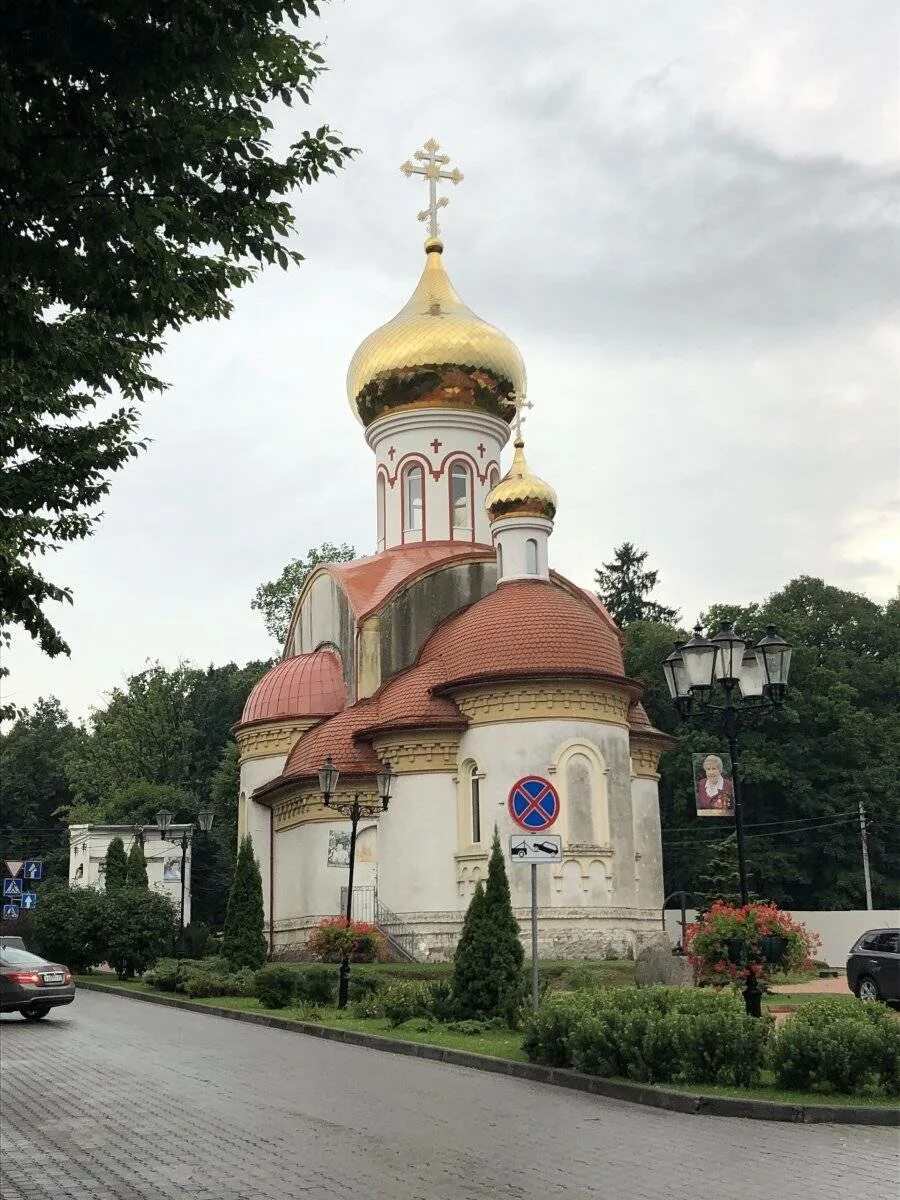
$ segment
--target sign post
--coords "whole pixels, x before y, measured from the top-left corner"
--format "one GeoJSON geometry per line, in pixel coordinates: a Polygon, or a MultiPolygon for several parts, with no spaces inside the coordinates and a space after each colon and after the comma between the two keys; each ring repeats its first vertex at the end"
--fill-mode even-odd
{"type": "Polygon", "coordinates": [[[532,1008],[537,1011],[539,1005],[538,939],[537,867],[539,863],[558,861],[562,859],[561,836],[544,834],[556,821],[561,808],[558,792],[549,781],[539,776],[526,776],[513,785],[508,796],[508,810],[512,819],[527,835],[510,835],[510,860],[531,863],[531,946],[532,968],[532,1008]]]}

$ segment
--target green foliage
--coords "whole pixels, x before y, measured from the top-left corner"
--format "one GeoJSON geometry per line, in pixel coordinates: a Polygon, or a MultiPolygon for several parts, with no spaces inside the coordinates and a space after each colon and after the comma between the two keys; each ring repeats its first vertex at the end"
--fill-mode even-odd
{"type": "Polygon", "coordinates": [[[104,882],[106,893],[111,894],[128,885],[129,857],[125,850],[123,841],[121,837],[114,837],[108,845],[105,860],[104,882]]]}
{"type": "Polygon", "coordinates": [[[639,551],[631,542],[626,542],[615,549],[613,562],[603,564],[603,568],[595,571],[597,594],[617,623],[623,629],[637,621],[653,621],[673,624],[678,618],[677,611],[647,599],[657,586],[658,572],[643,569],[648,555],[648,551],[639,551]]]}
{"type": "Polygon", "coordinates": [[[176,927],[176,915],[174,905],[166,895],[148,889],[129,887],[118,891],[108,898],[105,907],[104,933],[105,937],[105,959],[121,979],[129,979],[153,966],[157,960],[171,951],[176,927]]]}
{"type": "Polygon", "coordinates": [[[653,1083],[750,1085],[757,1080],[763,1064],[770,1031],[769,1022],[748,1017],[739,996],[691,989],[655,987],[642,989],[603,989],[547,999],[536,1013],[526,1017],[523,1045],[529,1059],[556,1066],[571,1067],[586,1073],[653,1083]]]}
{"type": "Polygon", "coordinates": [[[317,958],[325,962],[337,962],[347,953],[353,962],[368,963],[385,959],[387,955],[386,941],[383,934],[371,923],[353,920],[348,924],[346,917],[327,917],[319,921],[310,934],[308,941],[308,950],[317,958]]]}
{"type": "Polygon", "coordinates": [[[219,955],[202,960],[190,960],[166,958],[159,960],[153,969],[145,974],[144,981],[161,991],[182,993],[194,998],[207,998],[217,996],[254,996],[254,972],[246,969],[233,973],[227,960],[219,955]]]}
{"type": "Polygon", "coordinates": [[[203,959],[210,951],[213,941],[209,927],[204,922],[197,920],[192,920],[185,927],[183,933],[183,953],[186,958],[198,960],[203,959]]]}
{"type": "Polygon", "coordinates": [[[869,1093],[900,1094],[900,1024],[882,1004],[862,1003],[850,998],[828,997],[798,1006],[794,1015],[783,1024],[775,1038],[771,1058],[778,1085],[785,1088],[850,1094],[869,1093]]]}
{"type": "Polygon", "coordinates": [[[482,893],[480,880],[469,907],[454,958],[453,989],[456,1016],[465,1019],[481,1019],[498,1016],[514,1024],[523,995],[522,969],[524,958],[517,922],[512,910],[509,888],[498,832],[495,828],[489,862],[487,884],[482,893]]]}
{"type": "Polygon", "coordinates": [[[170,11],[98,0],[73,5],[13,6],[5,13],[0,58],[2,69],[4,223],[0,304],[3,312],[2,525],[0,532],[0,628],[21,624],[51,657],[68,649],[41,606],[48,600],[72,600],[69,589],[47,580],[36,567],[40,555],[91,533],[112,474],[138,453],[138,405],[165,385],[150,372],[167,334],[192,321],[228,316],[231,291],[253,279],[262,264],[298,264],[302,255],[289,245],[295,221],[289,194],[340,168],[352,153],[327,126],[303,131],[285,153],[273,154],[271,103],[306,102],[325,64],[316,44],[299,35],[297,25],[319,11],[315,0],[219,0],[182,0],[170,11]]]}
{"type": "Polygon", "coordinates": [[[254,989],[256,995],[263,1007],[277,1009],[289,1007],[293,1002],[296,994],[298,977],[290,968],[282,964],[269,964],[256,972],[254,989]]]}
{"type": "Polygon", "coordinates": [[[262,966],[266,958],[266,941],[263,930],[264,913],[261,874],[253,852],[252,842],[248,834],[241,840],[228,902],[224,931],[223,953],[233,968],[249,967],[257,968],[262,966]]]}
{"type": "Polygon", "coordinates": [[[105,893],[91,887],[68,887],[60,883],[42,886],[40,903],[31,915],[33,949],[52,961],[63,963],[73,972],[83,972],[105,960],[107,945],[107,909],[105,893]]]}
{"type": "MultiPolygon", "coordinates": [[[[324,967],[314,967],[296,975],[296,990],[297,998],[302,1002],[307,1004],[328,1006],[334,1002],[336,991],[337,980],[335,970],[324,967]]],[[[355,990],[351,979],[351,995],[360,995],[359,985],[355,990]]]]}
{"type": "Polygon", "coordinates": [[[310,548],[305,559],[295,559],[287,564],[277,579],[259,585],[251,602],[251,608],[260,612],[267,631],[281,645],[286,639],[293,609],[307,575],[319,564],[351,561],[355,556],[355,549],[346,543],[338,545],[325,541],[319,548],[310,548]]]}
{"type": "Polygon", "coordinates": [[[392,1026],[398,1026],[415,1017],[430,1017],[432,994],[430,987],[427,983],[409,982],[411,983],[398,983],[386,988],[380,999],[380,1008],[392,1026]]]}
{"type": "Polygon", "coordinates": [[[126,882],[125,886],[131,889],[141,888],[145,889],[149,886],[147,873],[146,860],[143,847],[140,841],[136,837],[128,853],[126,882]]]}

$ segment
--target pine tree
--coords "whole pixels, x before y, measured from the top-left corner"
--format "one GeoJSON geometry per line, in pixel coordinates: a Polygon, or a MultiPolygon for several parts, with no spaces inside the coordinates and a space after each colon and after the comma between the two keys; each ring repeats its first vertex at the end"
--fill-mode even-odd
{"type": "Polygon", "coordinates": [[[615,549],[613,563],[603,563],[603,569],[594,571],[598,595],[620,627],[624,628],[635,621],[644,620],[673,623],[678,620],[678,611],[647,599],[658,583],[658,571],[648,571],[643,568],[648,555],[648,551],[639,551],[631,542],[626,542],[615,549]]]}
{"type": "Polygon", "coordinates": [[[147,889],[149,885],[148,881],[145,854],[141,843],[136,837],[128,854],[127,865],[127,871],[125,885],[129,888],[140,888],[147,889]]]}
{"type": "Polygon", "coordinates": [[[500,1017],[512,1023],[522,998],[524,953],[520,939],[518,924],[512,909],[509,887],[498,833],[495,827],[488,870],[487,885],[482,895],[480,881],[467,913],[463,931],[454,959],[454,1001],[460,1016],[466,1018],[500,1017]]]}
{"type": "Polygon", "coordinates": [[[129,860],[121,837],[114,837],[108,845],[105,861],[105,890],[110,893],[117,891],[126,886],[129,860]]]}
{"type": "Polygon", "coordinates": [[[229,896],[224,927],[223,953],[235,970],[245,967],[256,968],[263,966],[266,959],[266,941],[263,930],[264,916],[261,874],[253,852],[252,840],[246,834],[240,844],[229,896]]]}
{"type": "Polygon", "coordinates": [[[701,909],[705,911],[718,899],[730,904],[740,904],[740,877],[737,853],[736,833],[731,833],[722,839],[705,848],[705,863],[697,879],[701,888],[696,897],[701,909]]]}

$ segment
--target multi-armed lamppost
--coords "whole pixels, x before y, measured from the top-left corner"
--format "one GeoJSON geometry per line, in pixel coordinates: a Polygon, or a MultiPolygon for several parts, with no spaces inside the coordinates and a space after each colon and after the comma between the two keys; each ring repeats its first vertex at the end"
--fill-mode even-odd
{"type": "Polygon", "coordinates": [[[688,643],[678,643],[662,665],[670,695],[683,719],[696,715],[714,715],[721,723],[731,755],[735,820],[742,905],[749,902],[745,851],[737,734],[745,719],[773,706],[780,706],[785,699],[792,647],[771,626],[753,648],[726,623],[712,639],[706,639],[698,625],[688,643]]]}
{"type": "MultiPolygon", "coordinates": [[[[370,803],[360,799],[360,794],[354,794],[352,801],[333,802],[339,776],[338,770],[329,755],[319,772],[319,781],[324,805],[350,818],[351,824],[351,833],[349,853],[349,868],[346,909],[346,918],[348,930],[352,917],[353,884],[358,823],[362,817],[373,817],[387,810],[396,777],[389,762],[383,762],[376,776],[379,803],[370,803]]],[[[345,948],[341,960],[339,978],[338,1009],[344,1009],[347,1004],[350,967],[349,950],[345,948]]]]}
{"type": "MultiPolygon", "coordinates": [[[[173,821],[173,813],[162,808],[156,815],[156,823],[161,839],[181,848],[180,900],[180,918],[178,950],[180,957],[184,950],[185,883],[187,850],[191,843],[193,824],[177,836],[169,836],[169,830],[173,821]]],[[[211,810],[203,810],[198,813],[197,823],[201,832],[205,834],[209,832],[213,824],[214,814],[211,810]]]]}

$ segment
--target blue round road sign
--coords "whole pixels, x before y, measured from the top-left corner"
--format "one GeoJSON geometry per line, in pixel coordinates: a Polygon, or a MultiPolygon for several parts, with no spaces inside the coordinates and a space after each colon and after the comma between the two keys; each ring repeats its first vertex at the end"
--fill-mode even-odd
{"type": "Polygon", "coordinates": [[[549,781],[539,776],[528,776],[519,780],[511,789],[508,798],[508,809],[511,817],[520,828],[532,833],[543,832],[551,827],[559,815],[560,803],[557,791],[549,781]]]}

